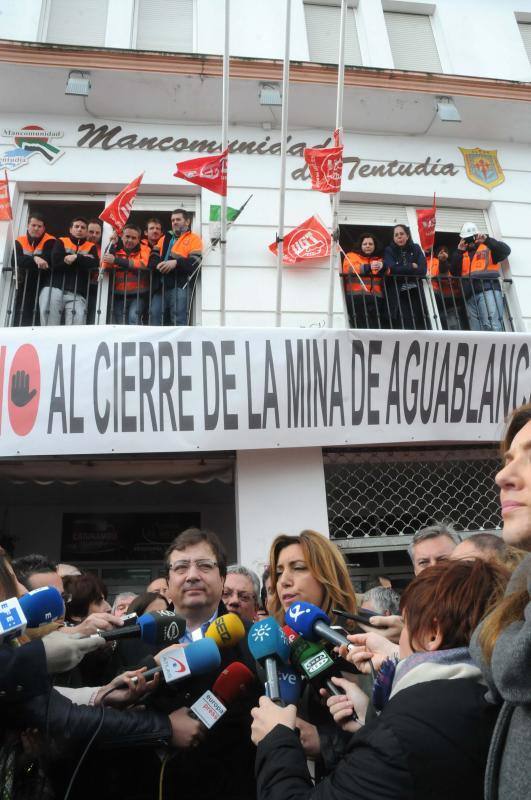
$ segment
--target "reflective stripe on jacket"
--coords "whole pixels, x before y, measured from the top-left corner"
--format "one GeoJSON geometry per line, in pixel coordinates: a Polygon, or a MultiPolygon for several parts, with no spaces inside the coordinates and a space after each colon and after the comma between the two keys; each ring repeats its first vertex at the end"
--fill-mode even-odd
{"type": "MultiPolygon", "coordinates": [[[[345,292],[352,294],[366,294],[361,284],[361,281],[370,294],[382,295],[383,291],[383,278],[381,274],[363,274],[367,266],[374,262],[378,262],[383,263],[381,257],[374,256],[370,257],[361,255],[355,252],[350,252],[345,255],[343,263],[343,274],[350,276],[345,282],[345,292]],[[356,277],[358,274],[360,278],[356,277]]],[[[379,272],[380,268],[375,271],[379,272]]]]}
{"type": "Polygon", "coordinates": [[[29,237],[25,235],[17,237],[16,241],[21,245],[24,256],[41,256],[43,252],[46,242],[55,240],[54,236],[44,233],[40,240],[33,245],[30,242],[29,237]]]}
{"type": "Polygon", "coordinates": [[[125,259],[129,262],[130,271],[120,270],[119,265],[113,266],[116,270],[115,276],[114,289],[117,293],[127,293],[144,292],[149,289],[149,276],[147,270],[150,254],[150,248],[140,243],[139,248],[128,252],[122,248],[118,249],[114,254],[116,258],[125,259]],[[136,270],[146,270],[138,272],[136,270]]]}

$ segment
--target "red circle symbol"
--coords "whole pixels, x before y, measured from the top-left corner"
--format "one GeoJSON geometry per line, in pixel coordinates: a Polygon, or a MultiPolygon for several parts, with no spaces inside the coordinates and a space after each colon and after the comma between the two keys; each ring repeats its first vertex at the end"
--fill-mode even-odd
{"type": "Polygon", "coordinates": [[[31,431],[35,423],[39,405],[40,393],[40,366],[37,351],[32,345],[24,344],[16,351],[10,368],[8,388],[8,410],[11,426],[14,432],[20,436],[25,436],[31,431]]]}

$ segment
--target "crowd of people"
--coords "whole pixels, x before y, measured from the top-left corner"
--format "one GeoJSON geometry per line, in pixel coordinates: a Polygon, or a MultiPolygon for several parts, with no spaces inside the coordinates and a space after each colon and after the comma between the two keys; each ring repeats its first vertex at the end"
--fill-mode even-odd
{"type": "Polygon", "coordinates": [[[161,220],[155,216],[147,219],[144,230],[132,222],[126,223],[119,238],[115,233],[103,254],[101,247],[103,228],[101,220],[73,217],[67,235],[57,238],[47,233],[44,215],[36,211],[30,213],[26,233],[16,239],[12,265],[17,271],[18,289],[14,313],[16,325],[79,325],[104,321],[119,324],[188,325],[192,278],[200,264],[203,247],[200,237],[191,231],[192,214],[180,208],[171,212],[171,231],[164,234],[161,220]],[[100,279],[106,271],[110,276],[110,303],[103,309],[99,293],[100,279]]]}
{"type": "Polygon", "coordinates": [[[210,531],[190,528],[176,536],[165,553],[163,572],[138,595],[121,593],[110,603],[105,586],[97,576],[67,564],[56,564],[43,555],[0,556],[0,591],[4,600],[52,588],[63,597],[65,613],[0,646],[0,700],[1,714],[0,781],[4,800],[30,797],[120,798],[137,799],[181,797],[202,800],[426,800],[522,800],[531,795],[531,515],[531,404],[513,412],[503,444],[503,465],[497,476],[503,519],[503,537],[483,532],[463,537],[449,524],[434,524],[417,532],[409,545],[414,577],[400,596],[383,577],[360,597],[355,593],[344,558],[335,544],[315,531],[278,535],[273,541],[262,579],[244,565],[228,565],[220,539],[210,531]],[[195,673],[191,656],[212,635],[220,647],[216,666],[195,673]],[[132,635],[147,620],[170,620],[175,638],[170,642],[132,635]],[[227,679],[237,662],[236,696],[219,711],[218,681],[227,679]],[[217,723],[208,726],[197,710],[198,699],[218,709],[217,723]],[[185,676],[167,676],[168,658],[185,676]],[[276,636],[274,649],[264,649],[263,641],[276,636]],[[244,635],[234,638],[234,618],[244,635]],[[272,691],[277,678],[285,694],[272,691]]]}
{"type": "Polygon", "coordinates": [[[509,246],[480,232],[475,223],[465,222],[460,232],[460,240],[453,252],[445,243],[425,254],[419,245],[413,241],[408,226],[401,224],[395,225],[392,232],[392,240],[384,249],[374,234],[367,232],[360,235],[353,251],[344,254],[343,275],[350,325],[355,328],[378,328],[423,329],[429,328],[429,311],[421,280],[428,274],[431,279],[442,329],[484,331],[504,331],[504,301],[500,282],[501,272],[500,264],[510,253],[509,246]]]}
{"type": "MultiPolygon", "coordinates": [[[[114,233],[105,252],[101,251],[103,227],[100,219],[72,218],[67,236],[55,238],[47,232],[44,216],[36,211],[30,214],[26,233],[16,239],[13,267],[17,264],[19,286],[14,312],[16,325],[69,325],[105,322],[120,324],[188,325],[190,316],[191,287],[203,253],[202,239],[191,230],[192,215],[183,209],[175,209],[171,214],[171,230],[164,234],[161,219],[154,217],[147,219],[144,230],[132,222],[126,224],[119,239],[114,233]],[[110,274],[110,302],[104,307],[98,290],[104,273],[110,274]]],[[[430,312],[421,279],[430,276],[442,328],[452,330],[503,331],[505,314],[500,263],[511,253],[508,245],[479,232],[475,223],[466,222],[461,229],[459,244],[452,252],[446,243],[425,254],[417,243],[413,242],[409,227],[399,224],[394,226],[390,243],[384,248],[373,233],[361,233],[353,250],[344,254],[342,269],[348,316],[353,328],[428,329],[434,309],[430,312]]]]}

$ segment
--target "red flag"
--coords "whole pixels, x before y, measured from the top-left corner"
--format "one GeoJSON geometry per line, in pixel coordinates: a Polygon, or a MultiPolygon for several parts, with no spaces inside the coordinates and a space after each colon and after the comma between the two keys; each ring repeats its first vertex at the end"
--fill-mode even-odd
{"type": "Polygon", "coordinates": [[[334,147],[325,149],[319,148],[306,148],[304,151],[304,158],[309,168],[312,184],[312,190],[320,191],[324,193],[336,193],[340,191],[343,165],[343,147],[339,142],[339,130],[334,131],[334,147]]]}
{"type": "Polygon", "coordinates": [[[434,198],[434,203],[432,208],[426,209],[416,209],[417,221],[418,228],[421,246],[424,251],[430,250],[434,247],[434,243],[436,224],[436,216],[435,195],[434,198]]]}
{"type": "Polygon", "coordinates": [[[9,189],[7,176],[7,172],[4,170],[4,179],[0,181],[0,220],[5,221],[9,221],[13,219],[12,211],[10,201],[9,189]]]}
{"type": "MultiPolygon", "coordinates": [[[[321,221],[318,216],[312,216],[285,236],[283,242],[283,264],[292,264],[303,261],[317,259],[322,259],[330,256],[331,236],[321,221]]],[[[268,247],[276,256],[278,252],[278,243],[274,242],[268,247]]]]}
{"type": "Polygon", "coordinates": [[[123,227],[127,221],[140,186],[144,173],[143,172],[120,192],[115,198],[100,214],[99,218],[111,225],[118,234],[121,234],[123,227]]]}
{"type": "Polygon", "coordinates": [[[227,177],[228,149],[219,155],[199,158],[181,162],[176,164],[177,170],[174,174],[174,176],[203,187],[223,196],[227,196],[227,177]]]}

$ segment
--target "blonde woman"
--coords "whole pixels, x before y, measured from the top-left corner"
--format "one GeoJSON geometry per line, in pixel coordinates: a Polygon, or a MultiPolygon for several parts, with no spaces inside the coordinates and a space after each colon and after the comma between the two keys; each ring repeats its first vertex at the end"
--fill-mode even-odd
{"type": "MultiPolygon", "coordinates": [[[[336,546],[324,536],[312,530],[304,530],[297,536],[280,535],[273,541],[270,552],[270,570],[271,584],[268,605],[269,613],[283,626],[285,610],[293,603],[299,601],[311,603],[323,609],[331,618],[332,622],[337,622],[330,610],[336,606],[354,614],[356,608],[356,599],[345,561],[336,546]]],[[[309,686],[299,702],[297,721],[302,746],[307,757],[316,762],[316,773],[319,778],[331,769],[343,751],[344,747],[340,730],[332,725],[321,697],[309,686]]],[[[340,624],[345,624],[342,618],[340,624]]]]}
{"type": "Polygon", "coordinates": [[[353,614],[356,609],[356,599],[346,564],[337,547],[323,535],[311,530],[304,530],[297,536],[279,535],[273,542],[270,552],[271,595],[268,601],[268,609],[282,626],[284,622],[284,614],[291,604],[297,601],[309,602],[321,608],[335,621],[331,609],[337,606],[353,614]]]}

